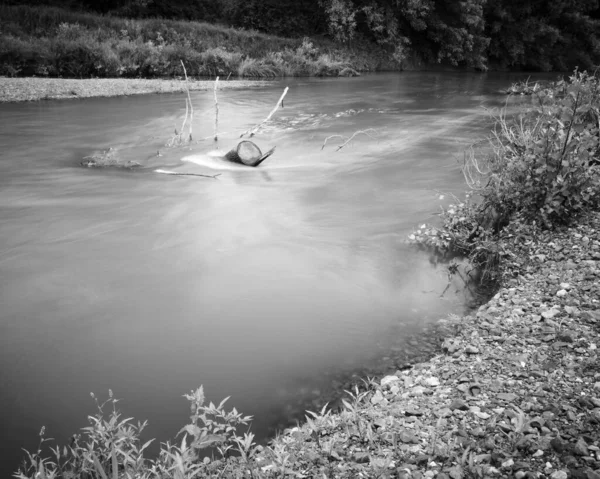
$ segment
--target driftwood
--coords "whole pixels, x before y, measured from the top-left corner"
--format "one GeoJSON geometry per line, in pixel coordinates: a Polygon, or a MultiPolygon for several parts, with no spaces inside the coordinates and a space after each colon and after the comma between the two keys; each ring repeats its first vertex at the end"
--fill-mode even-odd
{"type": "Polygon", "coordinates": [[[214,93],[215,115],[215,126],[214,141],[217,142],[218,140],[218,125],[219,107],[217,93],[219,79],[218,75],[215,81],[213,94],[214,93]]]}
{"type": "Polygon", "coordinates": [[[239,143],[236,148],[229,151],[225,156],[226,159],[234,163],[242,164],[246,166],[257,167],[275,151],[275,147],[263,154],[258,146],[254,143],[250,141],[244,140],[239,143]]]}
{"type": "Polygon", "coordinates": [[[178,172],[176,172],[168,170],[160,169],[156,169],[155,172],[165,174],[179,176],[194,176],[210,178],[216,179],[220,174],[221,173],[214,175],[208,175],[192,173],[178,172]]]}
{"type": "Polygon", "coordinates": [[[355,132],[352,136],[347,139],[341,135],[332,135],[325,138],[324,142],[321,148],[322,151],[330,139],[337,138],[345,139],[347,140],[345,142],[337,147],[336,151],[339,151],[355,138],[358,134],[363,134],[372,138],[376,138],[369,133],[376,133],[376,129],[365,129],[367,130],[362,130],[355,132]]]}
{"type": "Polygon", "coordinates": [[[287,93],[290,87],[286,87],[283,92],[275,106],[266,118],[261,122],[252,128],[247,130],[239,136],[241,138],[248,134],[251,138],[255,134],[264,123],[268,122],[280,106],[283,106],[283,100],[287,93]]]}

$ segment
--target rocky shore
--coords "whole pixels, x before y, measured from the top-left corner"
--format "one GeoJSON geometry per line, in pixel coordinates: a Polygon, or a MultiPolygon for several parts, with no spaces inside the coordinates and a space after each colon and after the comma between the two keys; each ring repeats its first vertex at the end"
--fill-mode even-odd
{"type": "Polygon", "coordinates": [[[459,479],[466,477],[581,479],[600,479],[600,363],[598,355],[600,344],[600,213],[592,213],[570,228],[513,237],[506,284],[491,301],[467,317],[447,319],[445,327],[454,332],[442,341],[439,355],[408,370],[394,372],[372,383],[366,392],[357,390],[347,397],[343,411],[335,414],[324,410],[309,416],[307,423],[287,431],[275,440],[268,454],[260,453],[257,461],[264,473],[282,471],[281,460],[286,459],[284,469],[297,477],[362,477],[459,479]]]}
{"type": "MultiPolygon", "coordinates": [[[[18,102],[57,99],[68,99],[98,97],[110,97],[142,94],[184,92],[186,84],[183,80],[137,79],[66,79],[33,77],[21,78],[14,78],[0,77],[0,102],[18,102]]],[[[264,86],[266,82],[262,81],[232,80],[219,82],[219,89],[246,89],[252,87],[264,86]]],[[[210,90],[214,88],[214,81],[204,81],[190,80],[187,85],[191,91],[196,90],[210,90]]]]}

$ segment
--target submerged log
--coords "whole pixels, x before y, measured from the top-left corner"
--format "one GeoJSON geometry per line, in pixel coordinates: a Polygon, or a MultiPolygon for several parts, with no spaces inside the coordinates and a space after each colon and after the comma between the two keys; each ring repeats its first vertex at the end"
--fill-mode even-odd
{"type": "Polygon", "coordinates": [[[275,147],[263,154],[258,146],[253,142],[245,140],[240,142],[235,149],[230,150],[225,156],[229,161],[253,167],[257,167],[268,157],[275,151],[275,147]]]}

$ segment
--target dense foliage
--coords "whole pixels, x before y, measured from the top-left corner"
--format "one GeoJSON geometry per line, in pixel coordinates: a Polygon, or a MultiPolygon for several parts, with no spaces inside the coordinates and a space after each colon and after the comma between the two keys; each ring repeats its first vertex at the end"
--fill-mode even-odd
{"type": "Polygon", "coordinates": [[[501,112],[495,119],[495,126],[489,139],[466,151],[463,171],[471,191],[463,201],[457,201],[444,211],[442,228],[422,226],[411,238],[416,242],[444,253],[468,255],[474,264],[487,275],[501,272],[497,268],[505,251],[504,240],[522,235],[523,228],[552,229],[570,223],[588,211],[600,209],[600,78],[585,72],[576,71],[569,79],[551,85],[527,88],[531,92],[530,105],[513,117],[501,112]]]}
{"type": "Polygon", "coordinates": [[[491,66],[503,68],[545,70],[567,70],[575,67],[590,68],[600,61],[600,44],[598,40],[600,11],[598,0],[527,0],[521,1],[509,0],[204,0],[38,0],[5,0],[6,4],[44,4],[131,18],[157,18],[200,21],[259,31],[264,33],[294,38],[325,36],[347,45],[373,43],[397,60],[401,69],[403,62],[443,63],[481,69],[491,66]]]}
{"type": "Polygon", "coordinates": [[[376,70],[382,60],[368,51],[339,47],[324,39],[316,43],[306,39],[286,39],[249,30],[234,29],[206,23],[151,18],[135,20],[67,10],[54,7],[0,6],[0,75],[15,76],[56,76],[76,78],[95,77],[170,77],[182,75],[181,60],[185,63],[188,73],[193,76],[242,76],[249,77],[351,75],[355,69],[376,70]]]}

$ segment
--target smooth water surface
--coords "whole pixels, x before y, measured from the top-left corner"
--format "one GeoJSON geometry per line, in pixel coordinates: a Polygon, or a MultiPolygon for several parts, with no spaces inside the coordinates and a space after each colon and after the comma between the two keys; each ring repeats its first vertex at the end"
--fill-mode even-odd
{"type": "MultiPolygon", "coordinates": [[[[430,266],[428,259],[403,244],[404,237],[421,222],[435,220],[443,194],[463,192],[463,179],[457,162],[465,145],[484,134],[489,126],[486,108],[503,106],[506,98],[497,92],[508,84],[507,76],[440,73],[404,73],[331,80],[285,80],[261,89],[219,92],[219,143],[207,139],[187,148],[165,148],[174,128],[180,128],[185,110],[183,94],[0,105],[0,422],[2,427],[0,476],[5,477],[17,467],[22,447],[36,448],[40,426],[63,445],[95,410],[90,391],[103,398],[111,387],[126,414],[150,421],[149,435],[163,441],[173,438],[190,414],[183,394],[202,384],[210,401],[231,395],[230,404],[247,414],[257,415],[252,429],[262,438],[296,414],[289,404],[308,405],[321,394],[333,373],[360,367],[376,352],[402,343],[402,337],[462,306],[454,294],[439,298],[447,283],[447,274],[430,266]],[[241,132],[265,118],[286,85],[290,87],[283,107],[253,140],[264,150],[276,145],[276,153],[258,169],[229,167],[208,153],[218,147],[221,153],[236,145],[241,132]],[[134,170],[82,168],[81,158],[112,147],[119,161],[138,161],[142,166],[134,170]],[[155,168],[220,176],[216,178],[157,175],[155,168]],[[343,140],[332,135],[347,137],[360,130],[369,130],[336,152],[343,140]]],[[[214,135],[213,92],[193,92],[195,140],[214,135]]]]}

